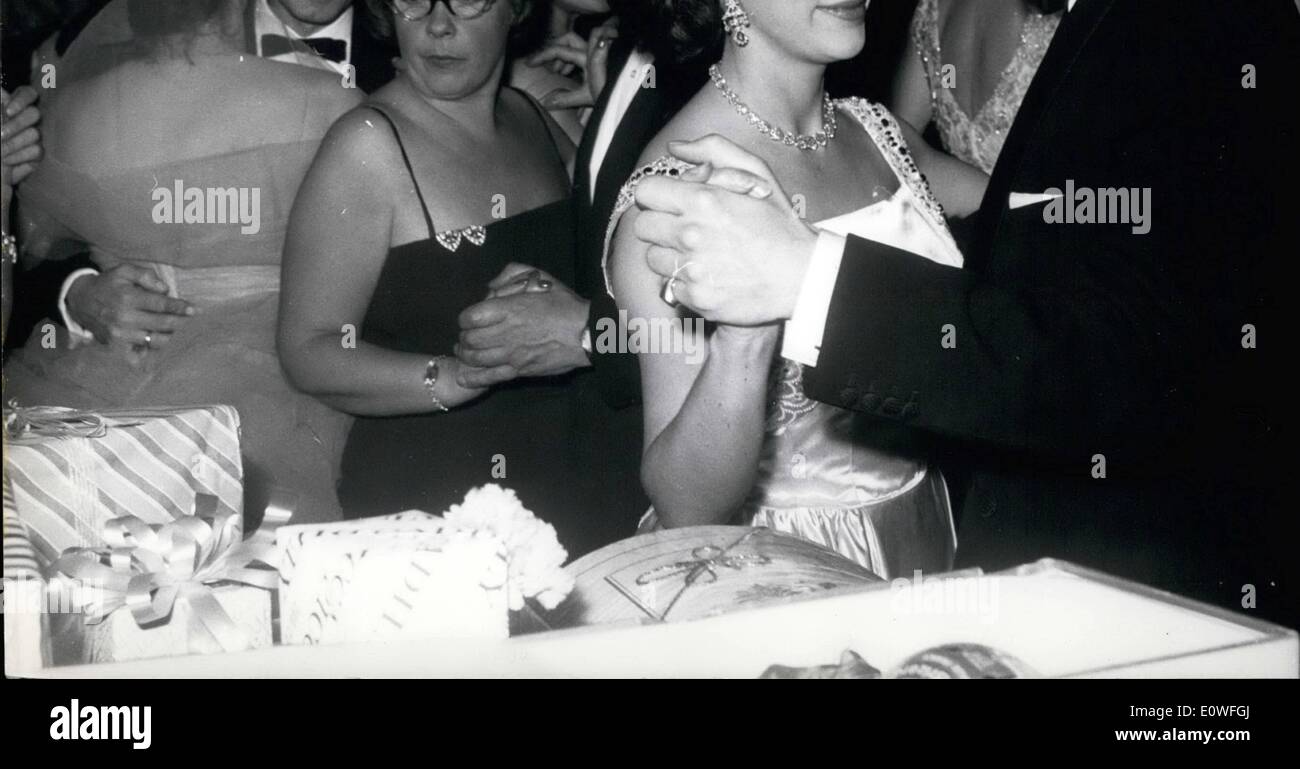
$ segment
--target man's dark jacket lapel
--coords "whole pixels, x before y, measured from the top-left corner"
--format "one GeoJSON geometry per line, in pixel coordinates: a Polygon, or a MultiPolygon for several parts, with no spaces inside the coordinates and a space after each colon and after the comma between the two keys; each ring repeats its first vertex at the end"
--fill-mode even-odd
{"type": "Polygon", "coordinates": [[[972,248],[966,255],[966,268],[978,268],[992,248],[1002,218],[1008,210],[1008,200],[1011,192],[1041,192],[1041,190],[1013,190],[1012,186],[1026,151],[1036,137],[1038,125],[1058,96],[1071,68],[1116,0],[1080,0],[1075,9],[1066,14],[1027,92],[1001,151],[979,211],[979,230],[972,248]]]}

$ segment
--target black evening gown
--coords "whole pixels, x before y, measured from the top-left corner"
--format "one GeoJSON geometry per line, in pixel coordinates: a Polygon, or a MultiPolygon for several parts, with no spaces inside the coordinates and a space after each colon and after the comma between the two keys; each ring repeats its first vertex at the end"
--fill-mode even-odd
{"type": "MultiPolygon", "coordinates": [[[[515,490],[526,507],[555,527],[571,558],[635,533],[637,511],[625,509],[640,480],[627,468],[604,467],[604,456],[627,454],[628,447],[615,447],[597,419],[597,388],[584,373],[560,377],[523,379],[493,388],[485,396],[443,413],[356,419],[346,442],[338,495],[346,518],[368,517],[412,509],[441,513],[475,487],[492,482],[515,490]]],[[[570,202],[566,199],[493,222],[477,232],[437,233],[425,207],[431,238],[390,249],[366,314],[361,339],[387,349],[432,356],[451,353],[459,335],[458,314],[486,297],[487,285],[511,261],[542,268],[568,285],[573,285],[575,247],[570,202]]]]}

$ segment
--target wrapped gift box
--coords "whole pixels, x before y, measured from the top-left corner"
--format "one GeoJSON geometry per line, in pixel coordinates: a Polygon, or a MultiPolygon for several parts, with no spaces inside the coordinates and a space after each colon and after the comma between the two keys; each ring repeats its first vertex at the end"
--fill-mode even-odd
{"type": "Polygon", "coordinates": [[[10,484],[5,477],[3,484],[3,575],[5,583],[4,602],[4,643],[7,671],[11,662],[18,669],[39,668],[50,657],[48,616],[43,610],[45,585],[40,573],[40,562],[29,533],[18,516],[14,507],[10,484]]]}
{"type": "Polygon", "coordinates": [[[505,639],[508,635],[507,559],[503,544],[491,534],[454,529],[437,517],[416,513],[381,519],[367,519],[348,523],[288,526],[277,531],[277,544],[281,550],[280,625],[282,643],[315,645],[402,638],[452,638],[505,639]]]}
{"type": "MultiPolygon", "coordinates": [[[[158,657],[210,653],[220,651],[193,629],[192,607],[185,601],[178,601],[168,621],[140,627],[128,611],[118,610],[98,624],[84,624],[82,657],[89,663],[117,662],[158,657]]],[[[212,594],[230,619],[245,633],[250,650],[272,645],[272,594],[264,589],[239,585],[226,585],[213,588],[212,594]]]]}
{"type": "Polygon", "coordinates": [[[231,406],[214,405],[167,409],[142,409],[84,412],[49,407],[6,409],[5,479],[12,485],[14,506],[37,550],[49,560],[70,547],[97,546],[99,534],[108,520],[130,514],[149,524],[163,524],[192,513],[198,493],[217,497],[220,510],[243,514],[243,477],[239,439],[239,415],[231,406]]]}

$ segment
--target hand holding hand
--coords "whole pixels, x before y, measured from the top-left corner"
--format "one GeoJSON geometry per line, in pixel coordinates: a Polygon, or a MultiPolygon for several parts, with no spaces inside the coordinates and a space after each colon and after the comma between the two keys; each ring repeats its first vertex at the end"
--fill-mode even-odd
{"type": "Polygon", "coordinates": [[[467,309],[460,315],[461,335],[455,353],[458,360],[470,368],[463,370],[458,382],[467,387],[485,387],[519,377],[556,376],[590,364],[580,342],[589,316],[589,303],[549,274],[523,265],[511,264],[489,286],[495,295],[467,309]],[[549,289],[540,288],[549,281],[549,289]]]}
{"type": "Polygon", "coordinates": [[[106,344],[118,343],[136,347],[159,348],[167,343],[176,329],[189,317],[195,315],[195,308],[186,301],[167,296],[167,286],[153,271],[124,262],[96,276],[86,275],[76,280],[67,293],[67,307],[70,318],[91,332],[99,342],[106,344]]]}
{"type": "Polygon", "coordinates": [[[670,153],[699,166],[678,178],[651,175],[637,186],[635,194],[640,211],[635,221],[635,235],[650,246],[646,258],[651,269],[672,284],[674,298],[709,321],[751,327],[791,318],[818,233],[798,216],[767,164],[721,136],[711,135],[693,142],[669,144],[670,153]]]}

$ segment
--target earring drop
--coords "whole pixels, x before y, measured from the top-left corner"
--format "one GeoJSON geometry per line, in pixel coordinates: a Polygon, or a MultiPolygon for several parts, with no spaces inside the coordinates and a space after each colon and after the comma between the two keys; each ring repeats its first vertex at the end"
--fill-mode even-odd
{"type": "Polygon", "coordinates": [[[722,21],[725,30],[735,44],[740,47],[748,46],[749,38],[744,29],[750,26],[750,19],[738,0],[726,0],[722,21]]]}

